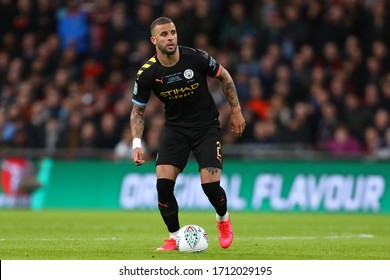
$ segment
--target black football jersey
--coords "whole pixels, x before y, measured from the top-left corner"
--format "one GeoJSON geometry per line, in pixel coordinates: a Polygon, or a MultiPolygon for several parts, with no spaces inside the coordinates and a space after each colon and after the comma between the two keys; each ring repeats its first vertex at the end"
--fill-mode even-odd
{"type": "Polygon", "coordinates": [[[220,70],[220,64],[205,51],[179,46],[180,57],[178,61],[174,66],[168,67],[163,66],[158,60],[156,54],[139,69],[134,87],[132,102],[145,107],[152,92],[162,101],[165,107],[165,116],[167,124],[184,127],[203,127],[218,124],[218,111],[213,98],[209,91],[207,83],[207,76],[213,77],[218,75],[220,70]]]}

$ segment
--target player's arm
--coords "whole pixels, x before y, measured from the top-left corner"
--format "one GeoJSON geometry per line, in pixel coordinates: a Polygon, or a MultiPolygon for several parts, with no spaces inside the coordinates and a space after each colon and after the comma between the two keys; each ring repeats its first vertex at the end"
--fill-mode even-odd
{"type": "Polygon", "coordinates": [[[233,79],[229,73],[224,67],[220,65],[220,69],[215,77],[220,81],[221,87],[228,102],[231,108],[231,114],[230,121],[231,131],[237,136],[241,136],[246,124],[245,125],[245,120],[242,114],[240,105],[235,85],[233,79]]]}
{"type": "Polygon", "coordinates": [[[145,106],[141,106],[136,104],[137,103],[133,103],[133,107],[131,113],[130,120],[130,124],[133,141],[133,151],[132,156],[133,160],[136,165],[142,165],[145,161],[143,158],[144,153],[143,150],[141,143],[141,138],[143,134],[144,130],[144,116],[145,106]]]}

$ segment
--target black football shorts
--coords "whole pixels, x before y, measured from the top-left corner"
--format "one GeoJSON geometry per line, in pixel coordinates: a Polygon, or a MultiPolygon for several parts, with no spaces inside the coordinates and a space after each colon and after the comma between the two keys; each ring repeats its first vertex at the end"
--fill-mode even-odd
{"type": "Polygon", "coordinates": [[[169,125],[165,125],[163,130],[162,137],[156,161],[156,165],[172,165],[178,167],[182,173],[184,169],[191,153],[191,150],[198,164],[200,170],[207,167],[214,167],[222,169],[222,157],[221,136],[221,132],[220,128],[216,126],[207,128],[187,128],[177,127],[169,125]]]}

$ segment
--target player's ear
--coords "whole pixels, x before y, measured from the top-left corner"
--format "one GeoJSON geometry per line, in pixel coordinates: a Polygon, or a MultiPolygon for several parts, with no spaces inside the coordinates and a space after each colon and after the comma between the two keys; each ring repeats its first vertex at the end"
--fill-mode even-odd
{"type": "Polygon", "coordinates": [[[156,46],[156,39],[153,35],[151,38],[150,36],[150,40],[154,46],[155,44],[156,46]]]}

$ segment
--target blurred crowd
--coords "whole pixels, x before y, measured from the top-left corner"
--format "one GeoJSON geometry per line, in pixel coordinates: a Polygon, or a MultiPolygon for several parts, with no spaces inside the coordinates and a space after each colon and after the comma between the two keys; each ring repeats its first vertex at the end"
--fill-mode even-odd
{"type": "MultiPolygon", "coordinates": [[[[129,157],[131,138],[129,127],[132,88],[137,70],[155,53],[150,40],[149,24],[158,16],[167,16],[176,23],[180,44],[205,50],[217,59],[233,76],[247,125],[243,138],[235,139],[229,130],[229,107],[216,79],[209,79],[209,86],[219,109],[224,143],[243,144],[300,145],[342,156],[362,153],[390,158],[390,31],[390,2],[385,0],[257,0],[235,1],[209,0],[0,0],[0,149],[15,148],[38,148],[54,151],[61,149],[111,149],[120,157],[129,157]]],[[[156,152],[163,123],[163,109],[157,98],[152,96],[147,107],[144,140],[149,154],[153,156],[156,152]]]]}

